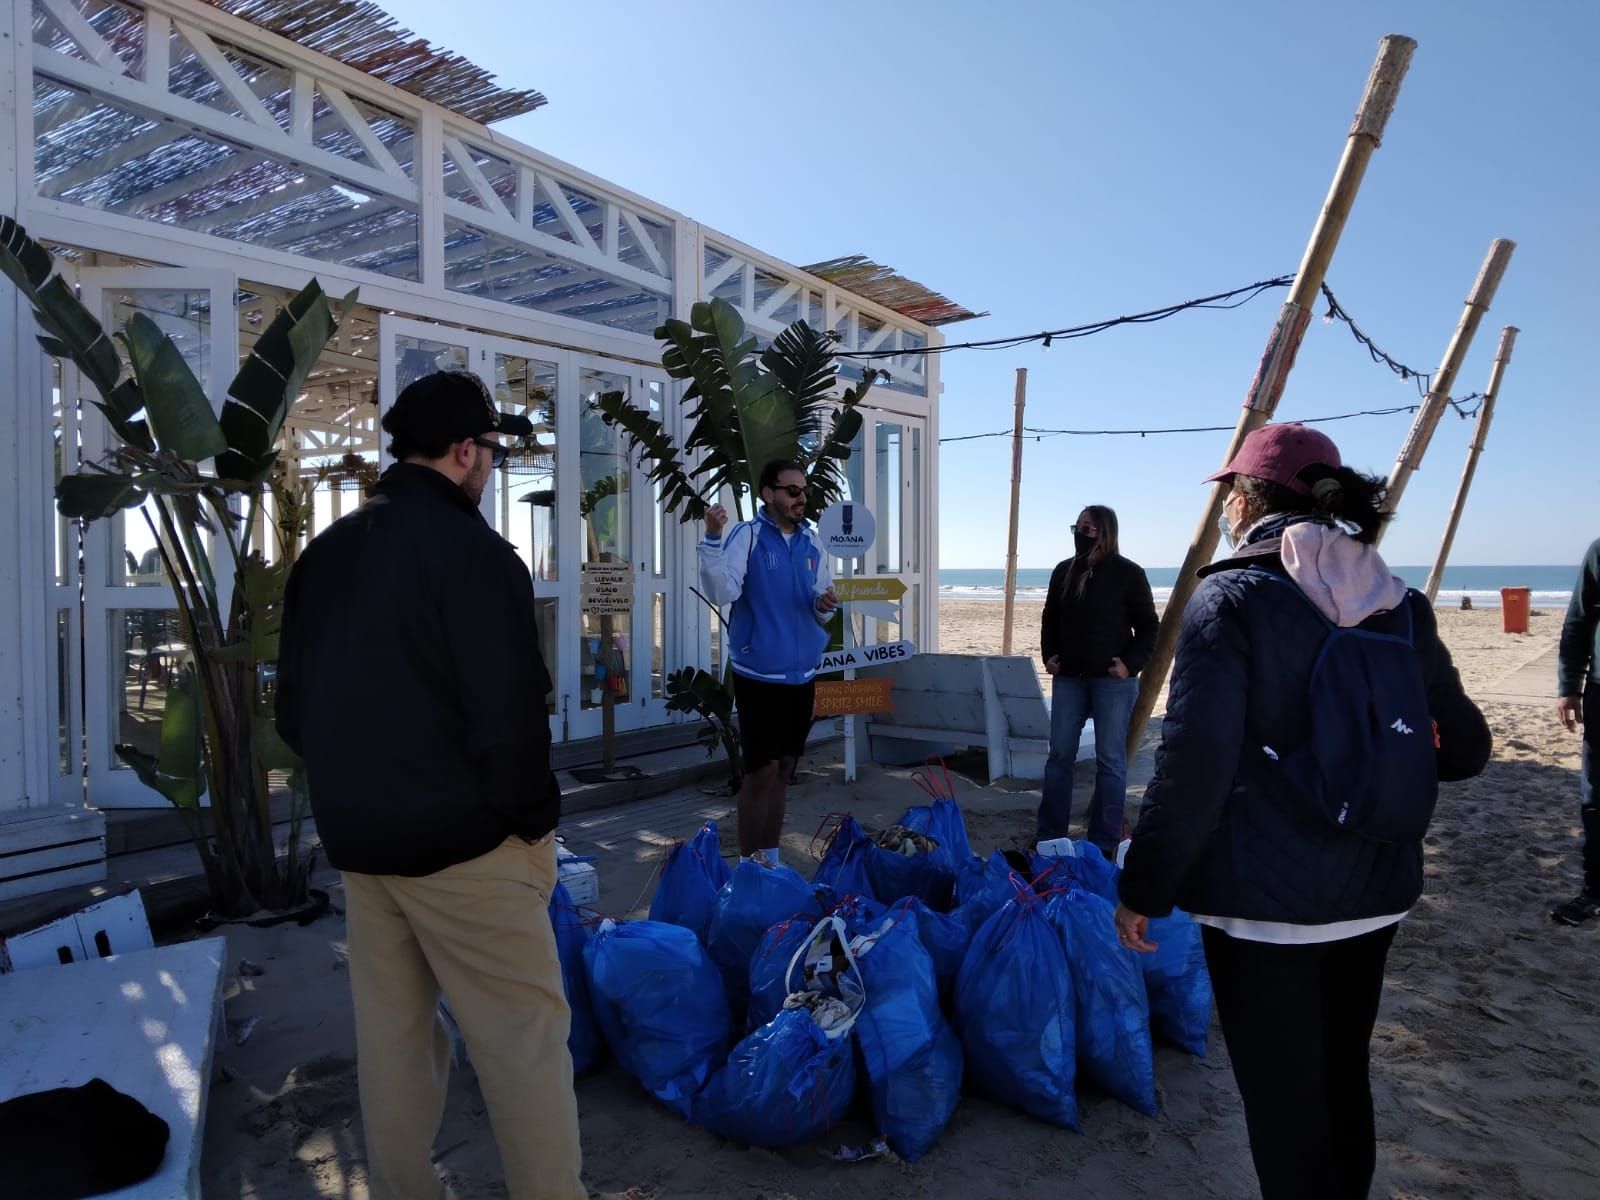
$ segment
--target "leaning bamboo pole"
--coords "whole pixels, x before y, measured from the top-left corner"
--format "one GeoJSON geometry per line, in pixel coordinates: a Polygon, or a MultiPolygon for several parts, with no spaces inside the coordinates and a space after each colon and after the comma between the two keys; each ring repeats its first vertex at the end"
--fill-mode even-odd
{"type": "Polygon", "coordinates": [[[1499,390],[1519,331],[1517,327],[1505,326],[1502,331],[1489,381],[1478,414],[1473,438],[1435,563],[1430,573],[1424,590],[1430,604],[1435,601],[1458,528],[1480,455],[1485,447],[1499,390]]]}
{"type": "Polygon", "coordinates": [[[1020,489],[1022,468],[1022,442],[1027,374],[1027,368],[1017,368],[1016,376],[1014,426],[1012,442],[1012,468],[1007,553],[1005,575],[1002,652],[1006,657],[1012,654],[1016,583],[1020,489]]]}
{"type": "Polygon", "coordinates": [[[1396,512],[1410,478],[1420,466],[1439,421],[1449,404],[1457,373],[1483,317],[1487,312],[1515,249],[1515,243],[1505,239],[1494,239],[1469,295],[1440,365],[1430,381],[1428,393],[1408,432],[1388,481],[1386,504],[1391,512],[1396,512]]]}
{"type": "MultiPolygon", "coordinates": [[[[1331,186],[1313,230],[1289,296],[1282,307],[1269,338],[1223,462],[1229,461],[1249,433],[1265,424],[1276,409],[1332,257],[1371,158],[1380,142],[1417,42],[1400,34],[1383,37],[1331,186]]],[[[1175,652],[1182,613],[1197,583],[1197,571],[1212,559],[1219,537],[1216,521],[1227,493],[1226,485],[1213,486],[1163,615],[1153,656],[1141,677],[1140,693],[1128,729],[1130,754],[1139,741],[1164,684],[1175,652]]]]}

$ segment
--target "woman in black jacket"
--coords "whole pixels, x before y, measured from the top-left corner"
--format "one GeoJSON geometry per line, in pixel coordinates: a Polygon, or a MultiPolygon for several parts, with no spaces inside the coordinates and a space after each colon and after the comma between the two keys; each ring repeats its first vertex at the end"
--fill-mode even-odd
{"type": "Polygon", "coordinates": [[[1072,529],[1075,555],[1057,565],[1050,580],[1042,621],[1041,648],[1046,671],[1053,677],[1050,748],[1038,817],[1038,840],[1068,837],[1072,803],[1073,769],[1084,724],[1093,717],[1097,767],[1093,798],[1087,816],[1087,838],[1111,858],[1123,836],[1126,789],[1126,739],[1131,711],[1138,694],[1138,676],[1153,652],[1158,623],[1148,580],[1142,568],[1119,554],[1117,516],[1108,506],[1092,505],[1084,509],[1072,529]]]}
{"type": "Polygon", "coordinates": [[[1492,748],[1485,719],[1465,694],[1426,599],[1391,574],[1372,545],[1387,519],[1384,482],[1345,468],[1332,441],[1306,426],[1287,424],[1254,431],[1217,479],[1233,484],[1221,522],[1235,555],[1210,566],[1184,613],[1157,763],[1119,884],[1118,933],[1124,945],[1148,952],[1147,919],[1183,906],[1200,924],[1223,1032],[1244,1106],[1258,1180],[1266,1200],[1366,1197],[1374,1170],[1376,1141],[1367,1056],[1389,950],[1399,923],[1423,891],[1422,840],[1441,781],[1468,778],[1482,770],[1492,748]],[[1331,744],[1330,729],[1355,731],[1331,744]]]}

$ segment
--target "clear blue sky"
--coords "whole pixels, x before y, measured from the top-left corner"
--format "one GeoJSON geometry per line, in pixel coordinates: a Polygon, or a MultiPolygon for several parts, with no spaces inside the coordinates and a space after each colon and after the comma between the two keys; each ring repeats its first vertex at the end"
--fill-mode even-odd
{"type": "MultiPolygon", "coordinates": [[[[1519,5],[1473,0],[1425,3],[1065,3],[868,0],[788,5],[743,0],[562,4],[381,0],[400,21],[516,83],[545,91],[549,106],[503,126],[512,135],[796,264],[861,251],[992,317],[946,328],[951,341],[1033,331],[1146,309],[1294,270],[1328,185],[1381,35],[1395,31],[1420,42],[1384,142],[1375,156],[1327,278],[1355,319],[1398,359],[1433,370],[1492,238],[1510,237],[1519,249],[1457,381],[1457,395],[1484,388],[1501,324],[1522,329],[1452,561],[1464,564],[1575,562],[1600,528],[1600,409],[1588,360],[1597,341],[1592,283],[1600,274],[1600,71],[1600,7],[1583,0],[1519,5]]],[[[1009,428],[1014,367],[1030,368],[1028,423],[1049,428],[1233,423],[1283,292],[1233,312],[1201,312],[1052,347],[947,355],[941,413],[945,436],[1009,428]]],[[[1084,503],[1109,503],[1121,514],[1124,552],[1151,567],[1178,563],[1205,496],[1197,481],[1220,463],[1225,433],[1141,439],[1054,439],[1027,444],[1019,562],[1044,567],[1071,551],[1065,527],[1084,503]]],[[[1002,438],[943,447],[942,565],[953,568],[1002,565],[1009,470],[1008,443],[1002,438]]],[[[1416,392],[1372,363],[1342,327],[1314,320],[1278,414],[1283,419],[1410,403],[1416,392]]],[[[1431,563],[1472,428],[1447,414],[1384,547],[1394,564],[1431,563]]],[[[1391,415],[1329,426],[1351,464],[1387,473],[1411,418],[1391,415]]]]}

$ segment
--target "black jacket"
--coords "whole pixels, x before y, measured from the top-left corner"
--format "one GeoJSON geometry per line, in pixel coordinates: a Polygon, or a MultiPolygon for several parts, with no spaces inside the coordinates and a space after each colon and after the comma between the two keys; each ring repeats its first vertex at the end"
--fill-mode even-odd
{"type": "Polygon", "coordinates": [[[1062,675],[1081,677],[1106,676],[1114,658],[1120,658],[1130,673],[1136,675],[1146,667],[1153,653],[1159,624],[1148,580],[1141,566],[1121,556],[1112,556],[1094,566],[1084,595],[1079,596],[1071,558],[1058,564],[1052,574],[1042,617],[1041,649],[1044,662],[1059,655],[1062,675]]]}
{"type": "Polygon", "coordinates": [[[1600,540],[1596,540],[1586,552],[1563,626],[1559,645],[1557,695],[1561,697],[1583,695],[1586,683],[1600,686],[1600,540]]]}
{"type": "MultiPolygon", "coordinates": [[[[1185,609],[1156,766],[1118,889],[1124,905],[1145,916],[1165,916],[1174,905],[1206,915],[1310,925],[1389,915],[1409,909],[1423,891],[1422,842],[1381,843],[1338,828],[1278,792],[1281,784],[1263,756],[1244,753],[1246,747],[1301,745],[1310,734],[1308,681],[1328,630],[1311,606],[1248,565],[1285,575],[1276,536],[1202,571],[1205,577],[1185,609]]],[[[1432,717],[1439,728],[1438,775],[1441,782],[1469,778],[1483,770],[1492,742],[1484,717],[1465,694],[1426,598],[1413,590],[1407,594],[1432,717]]],[[[1362,627],[1399,633],[1402,618],[1398,611],[1372,616],[1362,627]]]]}
{"type": "Polygon", "coordinates": [[[398,464],[385,473],[364,505],[314,538],[296,563],[287,586],[278,672],[276,727],[306,763],[317,832],[333,866],[360,873],[422,876],[483,855],[512,835],[539,837],[556,827],[560,796],[551,771],[547,700],[552,685],[538,643],[532,581],[512,547],[495,533],[462,490],[442,474],[420,465],[398,464]]]}

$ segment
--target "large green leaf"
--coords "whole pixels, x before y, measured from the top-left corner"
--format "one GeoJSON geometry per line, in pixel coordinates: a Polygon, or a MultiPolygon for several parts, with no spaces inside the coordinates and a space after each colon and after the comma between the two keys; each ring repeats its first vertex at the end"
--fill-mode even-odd
{"type": "Polygon", "coordinates": [[[188,664],[182,671],[176,684],[165,693],[159,755],[154,757],[129,745],[116,745],[116,754],[133,769],[142,782],[162,795],[177,808],[196,809],[206,790],[205,774],[202,768],[202,741],[197,678],[193,664],[188,664]]]}
{"type": "Polygon", "coordinates": [[[255,715],[251,718],[252,738],[252,751],[257,764],[263,770],[295,771],[302,766],[301,758],[281,739],[272,716],[255,715]]]}
{"type": "Polygon", "coordinates": [[[244,560],[241,571],[241,585],[248,625],[247,633],[252,664],[276,661],[283,616],[283,603],[290,566],[287,560],[281,559],[270,565],[266,563],[260,553],[253,553],[244,560]]]}
{"type": "Polygon", "coordinates": [[[145,400],[147,416],[159,448],[191,462],[207,461],[227,450],[227,442],[203,388],[175,343],[143,312],[132,315],[119,336],[128,350],[133,371],[145,400]]]}
{"type": "Polygon", "coordinates": [[[57,507],[60,515],[69,518],[100,519],[143,504],[148,492],[138,486],[131,475],[86,472],[63,477],[56,485],[57,507]]]}
{"type": "Polygon", "coordinates": [[[820,444],[811,460],[809,473],[813,489],[807,505],[807,518],[815,520],[826,507],[843,496],[845,488],[844,465],[853,452],[853,445],[861,431],[863,420],[858,408],[872,386],[872,373],[868,372],[862,382],[844,393],[839,407],[833,412],[829,434],[820,444]]]}
{"type": "Polygon", "coordinates": [[[796,461],[798,450],[798,441],[793,411],[782,391],[770,380],[764,378],[755,381],[738,396],[739,430],[752,497],[758,495],[756,488],[761,471],[770,461],[796,461]]]}
{"type": "Polygon", "coordinates": [[[797,321],[781,331],[761,357],[761,363],[781,390],[794,415],[798,435],[803,439],[821,436],[827,412],[832,408],[837,373],[831,340],[804,321],[797,321]]]}
{"type": "Polygon", "coordinates": [[[661,421],[647,411],[631,404],[621,391],[601,393],[596,404],[604,421],[621,429],[629,439],[631,448],[641,466],[648,464],[648,479],[661,485],[660,503],[669,514],[683,507],[682,520],[696,520],[703,516],[708,503],[686,473],[673,439],[666,432],[661,421]]]}
{"type": "MultiPolygon", "coordinates": [[[[330,337],[337,329],[326,295],[314,279],[284,306],[264,331],[231,384],[220,421],[229,449],[217,457],[217,470],[223,478],[256,483],[265,478],[276,460],[275,444],[292,405],[330,337]]],[[[357,300],[354,290],[342,302],[341,312],[347,313],[357,300]]]]}

